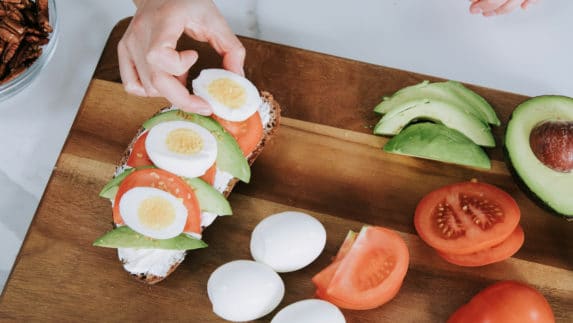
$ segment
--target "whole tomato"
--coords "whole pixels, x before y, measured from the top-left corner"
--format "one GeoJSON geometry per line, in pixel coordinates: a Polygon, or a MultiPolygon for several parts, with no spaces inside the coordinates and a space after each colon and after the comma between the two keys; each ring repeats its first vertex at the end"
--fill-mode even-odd
{"type": "Polygon", "coordinates": [[[485,322],[492,323],[499,322],[508,323],[547,322],[555,322],[553,311],[544,296],[535,289],[525,284],[513,281],[502,281],[487,287],[476,295],[466,304],[462,306],[448,319],[447,323],[458,323],[485,322]]]}

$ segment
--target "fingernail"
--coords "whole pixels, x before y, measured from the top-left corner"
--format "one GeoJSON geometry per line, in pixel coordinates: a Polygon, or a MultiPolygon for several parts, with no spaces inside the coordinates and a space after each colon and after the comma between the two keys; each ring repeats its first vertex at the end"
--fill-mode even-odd
{"type": "Polygon", "coordinates": [[[472,8],[470,8],[470,13],[473,14],[477,14],[481,13],[481,9],[476,7],[472,8]]]}

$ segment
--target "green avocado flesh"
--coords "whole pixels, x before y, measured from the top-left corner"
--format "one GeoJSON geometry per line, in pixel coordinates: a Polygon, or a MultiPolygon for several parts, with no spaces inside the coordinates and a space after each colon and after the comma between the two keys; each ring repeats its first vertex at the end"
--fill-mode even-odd
{"type": "Polygon", "coordinates": [[[219,215],[231,215],[232,211],[229,203],[227,199],[218,191],[214,187],[210,185],[206,182],[199,178],[184,178],[188,185],[192,187],[198,200],[201,210],[219,215]]]}
{"type": "MultiPolygon", "coordinates": [[[[183,178],[189,186],[193,189],[198,201],[201,211],[208,212],[219,215],[231,215],[232,211],[228,200],[218,191],[213,187],[201,179],[199,178],[183,178]]],[[[114,199],[120,184],[129,175],[136,170],[132,168],[126,170],[108,182],[104,187],[100,193],[100,196],[105,198],[114,199]]],[[[150,167],[141,167],[145,169],[150,167]]]]}
{"type": "Polygon", "coordinates": [[[183,233],[173,238],[167,239],[153,239],[140,234],[126,226],[122,226],[114,229],[101,236],[93,244],[94,246],[112,248],[124,248],[147,249],[189,250],[203,248],[207,247],[207,244],[201,240],[189,236],[183,233]]]}
{"type": "Polygon", "coordinates": [[[570,220],[573,220],[573,172],[566,173],[553,170],[542,163],[534,154],[530,146],[529,136],[532,130],[539,124],[546,121],[573,121],[573,98],[562,96],[539,96],[528,100],[522,103],[513,111],[505,133],[505,149],[508,159],[515,173],[527,188],[527,192],[532,194],[546,206],[570,220]]]}
{"type": "Polygon", "coordinates": [[[406,87],[398,91],[390,97],[385,97],[383,101],[374,108],[374,111],[381,114],[385,114],[395,109],[405,109],[421,102],[425,102],[438,101],[450,105],[458,107],[465,112],[474,116],[483,122],[495,125],[500,125],[500,121],[491,105],[482,97],[473,91],[467,88],[460,83],[455,81],[440,82],[432,83],[425,81],[418,84],[406,87]]]}
{"type": "Polygon", "coordinates": [[[211,132],[217,141],[217,146],[218,152],[216,162],[218,168],[230,174],[248,184],[251,174],[250,167],[238,144],[231,134],[230,134],[217,122],[211,118],[192,113],[184,112],[180,110],[172,110],[157,115],[146,121],[142,126],[148,130],[159,123],[169,121],[189,121],[197,124],[205,128],[211,132]]]}
{"type": "Polygon", "coordinates": [[[411,102],[411,105],[398,107],[389,111],[383,116],[374,129],[374,134],[383,135],[396,135],[407,125],[412,122],[418,120],[431,120],[457,130],[462,133],[478,145],[488,147],[495,147],[495,141],[488,124],[482,121],[473,115],[466,112],[462,109],[455,105],[439,101],[430,101],[423,99],[415,102],[411,102]]]}
{"type": "Polygon", "coordinates": [[[491,167],[489,158],[482,148],[474,143],[464,135],[458,131],[447,127],[443,125],[425,122],[411,125],[407,127],[389,141],[384,145],[383,150],[388,152],[419,157],[487,169],[491,167]]]}

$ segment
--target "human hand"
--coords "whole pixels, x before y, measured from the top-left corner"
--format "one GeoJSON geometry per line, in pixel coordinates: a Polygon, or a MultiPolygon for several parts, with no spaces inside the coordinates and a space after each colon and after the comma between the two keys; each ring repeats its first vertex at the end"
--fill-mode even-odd
{"type": "Polygon", "coordinates": [[[470,0],[472,3],[470,7],[470,12],[473,14],[478,14],[480,13],[484,16],[491,16],[505,14],[509,13],[515,9],[520,6],[525,9],[531,4],[539,1],[537,0],[470,0]]]}
{"type": "Polygon", "coordinates": [[[227,24],[215,5],[211,0],[134,0],[137,10],[130,24],[118,45],[118,55],[121,79],[127,92],[135,95],[152,97],[163,96],[176,106],[184,110],[207,115],[212,112],[208,103],[195,95],[191,95],[185,86],[189,68],[198,60],[198,53],[194,50],[176,51],[177,40],[184,33],[196,40],[208,42],[223,58],[223,68],[242,75],[246,50],[227,24]]]}

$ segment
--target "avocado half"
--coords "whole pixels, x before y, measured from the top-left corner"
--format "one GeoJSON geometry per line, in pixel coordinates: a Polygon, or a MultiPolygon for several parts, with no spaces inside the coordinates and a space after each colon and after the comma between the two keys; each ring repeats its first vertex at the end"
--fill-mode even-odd
{"type": "Polygon", "coordinates": [[[536,157],[530,145],[530,134],[537,125],[547,121],[573,121],[573,98],[563,96],[547,95],[532,98],[522,103],[513,111],[505,133],[505,150],[509,166],[517,180],[525,187],[524,191],[532,197],[537,202],[541,202],[543,206],[573,222],[573,171],[567,172],[556,171],[545,165],[536,157]]]}

